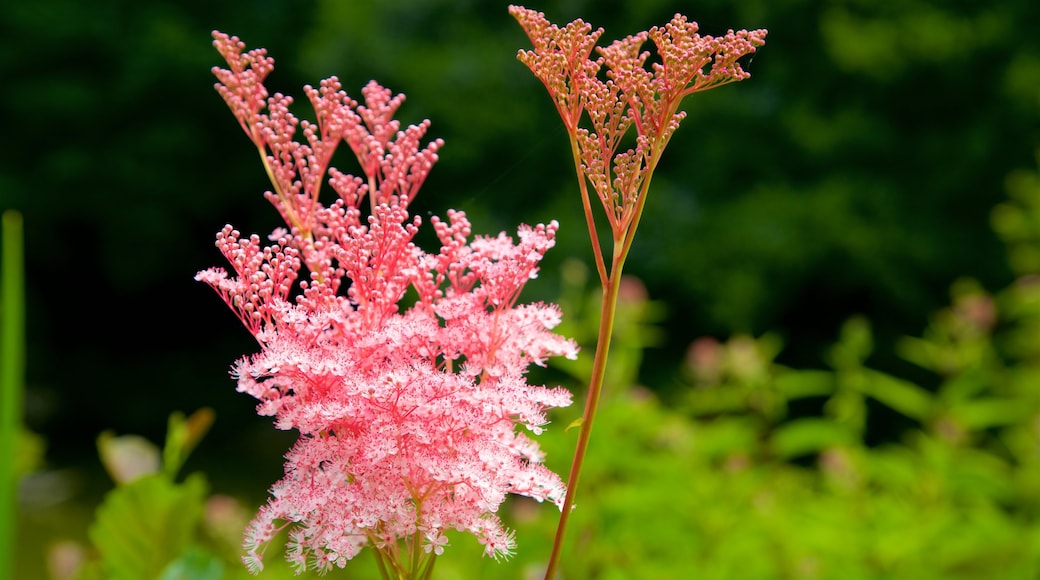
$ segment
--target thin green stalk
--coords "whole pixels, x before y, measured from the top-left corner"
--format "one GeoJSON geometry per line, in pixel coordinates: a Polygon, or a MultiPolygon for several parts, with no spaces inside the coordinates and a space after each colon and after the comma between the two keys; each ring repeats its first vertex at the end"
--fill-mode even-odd
{"type": "Polygon", "coordinates": [[[567,526],[574,503],[574,498],[578,485],[580,473],[589,443],[594,419],[603,386],[619,289],[624,255],[616,255],[612,265],[609,281],[603,292],[600,324],[594,361],[584,412],[567,484],[567,490],[550,557],[545,576],[545,580],[551,580],[555,574],[564,541],[567,526]]]}
{"type": "Polygon", "coordinates": [[[431,551],[428,558],[426,558],[419,576],[423,580],[428,580],[432,579],[433,569],[437,559],[436,552],[431,551]]]}
{"type": "Polygon", "coordinates": [[[16,449],[22,422],[22,393],[24,382],[25,349],[24,294],[24,256],[22,238],[22,215],[9,209],[2,214],[2,239],[0,243],[0,318],[0,578],[11,578],[15,576],[14,560],[15,550],[15,522],[17,503],[17,485],[15,469],[16,449]]]}
{"type": "MultiPolygon", "coordinates": [[[[410,558],[409,575],[414,578],[419,569],[420,553],[421,533],[417,527],[416,531],[412,536],[409,542],[410,546],[410,558]]],[[[417,513],[421,513],[421,503],[417,507],[417,513]]]]}
{"type": "Polygon", "coordinates": [[[384,580],[390,580],[391,577],[384,561],[384,555],[381,550],[375,547],[374,542],[372,544],[371,550],[375,556],[378,566],[380,573],[381,578],[384,580]]]}

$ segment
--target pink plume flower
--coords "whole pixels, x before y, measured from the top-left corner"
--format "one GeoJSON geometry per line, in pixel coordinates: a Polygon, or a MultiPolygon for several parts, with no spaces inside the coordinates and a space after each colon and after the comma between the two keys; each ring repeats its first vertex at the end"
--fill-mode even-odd
{"type": "Polygon", "coordinates": [[[239,360],[232,369],[240,390],[258,399],[257,413],[273,417],[277,428],[299,430],[300,438],[286,457],[285,477],[271,488],[271,497],[246,530],[244,562],[258,573],[266,547],[282,529],[289,528],[287,557],[298,570],[340,568],[368,545],[394,570],[414,573],[413,562],[426,566],[445,549],[447,529],[474,534],[491,557],[510,556],[516,541],[495,514],[509,492],[560,505],[566,493],[561,479],[542,464],[544,454],[529,435],[541,433],[548,409],[571,404],[567,390],[527,384],[526,373],[530,364],[544,365],[549,356],[576,357],[576,343],[552,332],[562,314],[553,303],[517,304],[525,282],[536,277],[540,260],[555,243],[556,224],[519,227],[517,236],[472,237],[471,225],[463,212],[448,211],[448,222],[431,219],[442,248],[435,254],[425,253],[412,242],[422,221],[407,209],[437,159],[440,139],[422,145],[429,121],[402,129],[393,116],[405,98],[371,82],[363,90],[364,105],[349,98],[334,77],[304,89],[317,115],[316,122],[300,121],[289,111],[291,97],[268,94],[262,83],[274,64],[263,50],[247,51],[239,39],[214,31],[214,44],[230,68],[215,68],[217,89],[257,148],[275,190],[266,194],[287,224],[270,235],[271,246],[227,226],[217,235],[217,246],[233,269],[211,268],[195,276],[213,287],[259,342],[260,351],[239,360]],[[341,139],[353,150],[365,178],[353,177],[328,166],[341,139]],[[327,207],[317,197],[325,176],[339,197],[327,207]],[[364,217],[360,205],[367,194],[371,210],[364,217]],[[410,289],[414,291],[414,304],[403,304],[410,289]]]}

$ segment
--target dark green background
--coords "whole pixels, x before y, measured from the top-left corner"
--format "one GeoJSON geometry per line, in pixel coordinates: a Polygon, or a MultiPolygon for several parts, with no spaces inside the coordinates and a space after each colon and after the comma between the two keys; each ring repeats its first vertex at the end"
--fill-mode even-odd
{"type": "MultiPolygon", "coordinates": [[[[194,459],[219,489],[240,476],[255,478],[258,494],[277,478],[291,434],[277,434],[227,376],[228,366],[257,345],[210,289],[192,280],[196,271],[222,263],[212,237],[226,223],[262,235],[279,224],[276,211],[260,196],[268,185],[255,151],[212,87],[211,67],[221,63],[208,34],[215,28],[242,37],[250,47],[266,46],[277,61],[270,88],[302,97],[302,86],[336,73],[353,97],[370,78],[409,96],[400,114],[406,123],[432,119],[431,137],[445,138],[440,160],[413,208],[424,217],[454,208],[467,210],[478,232],[496,233],[522,222],[561,221],[561,240],[526,296],[551,300],[559,288],[559,264],[566,258],[590,255],[564,132],[543,87],[514,56],[529,43],[502,3],[469,1],[82,2],[44,0],[14,3],[0,11],[0,106],[4,135],[0,167],[0,209],[15,208],[25,213],[28,279],[28,425],[47,439],[49,464],[58,467],[95,464],[94,439],[106,427],[161,439],[169,412],[213,406],[218,422],[194,459]]],[[[769,28],[767,44],[749,65],[752,79],[689,98],[688,114],[658,171],[627,272],[644,279],[652,297],[668,304],[667,342],[649,353],[641,380],[654,389],[669,383],[688,344],[697,336],[778,330],[788,346],[779,360],[811,367],[847,317],[860,312],[872,319],[880,342],[877,365],[900,370],[887,345],[897,336],[919,333],[931,310],[948,302],[947,287],[957,276],[972,275],[993,289],[1011,281],[1001,248],[989,227],[988,210],[1004,197],[1003,178],[1014,168],[1032,167],[1040,137],[1040,5],[1034,1],[796,0],[591,2],[575,0],[529,4],[560,25],[579,17],[606,28],[604,42],[648,28],[682,11],[711,35],[733,28],[769,28]]],[[[341,157],[337,166],[353,172],[350,158],[341,157]]],[[[311,115],[302,101],[296,114],[311,115]]]]}

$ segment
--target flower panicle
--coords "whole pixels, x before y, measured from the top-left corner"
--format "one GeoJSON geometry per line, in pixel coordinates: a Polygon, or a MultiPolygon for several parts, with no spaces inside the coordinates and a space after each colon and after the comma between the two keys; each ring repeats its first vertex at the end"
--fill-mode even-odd
{"type": "Polygon", "coordinates": [[[739,61],[765,44],[766,29],[730,31],[719,37],[699,35],[698,24],[677,13],[668,23],[602,46],[595,45],[603,32],[579,19],[562,28],[549,22],[543,13],[515,5],[508,9],[528,35],[534,49],[520,51],[518,57],[546,87],[570,136],[576,152],[576,165],[583,188],[587,180],[599,198],[617,240],[630,239],[651,176],[664,149],[686,114],[679,109],[684,98],[692,94],[750,77],[739,61]],[[636,147],[620,150],[625,134],[634,129],[636,147]],[[656,59],[643,46],[648,40],[654,44],[656,59]]]}
{"type": "Polygon", "coordinates": [[[431,218],[441,248],[428,254],[413,243],[422,221],[407,210],[438,158],[442,140],[425,141],[429,121],[403,128],[394,116],[405,99],[372,81],[362,89],[362,103],[350,98],[334,76],[304,90],[315,113],[315,121],[298,120],[290,111],[292,97],[268,93],[263,84],[274,63],[261,48],[247,51],[240,39],[215,31],[214,44],[229,68],[214,68],[218,90],[259,152],[274,189],[266,194],[286,222],[262,244],[259,235],[245,237],[229,224],[217,235],[217,246],[231,267],[205,269],[195,277],[215,289],[257,339],[261,350],[238,360],[231,370],[239,391],[256,398],[258,414],[272,417],[277,428],[298,431],[299,439],[286,456],[285,476],[271,487],[271,497],[246,530],[244,563],[252,573],[262,570],[265,549],[281,531],[288,530],[287,558],[297,570],[341,568],[367,546],[398,576],[428,568],[448,543],[443,533],[449,528],[474,534],[492,557],[507,557],[515,548],[515,537],[494,514],[509,492],[560,505],[566,492],[561,478],[541,464],[545,454],[525,432],[539,434],[548,421],[547,410],[571,404],[571,394],[564,389],[528,384],[526,370],[554,356],[576,357],[577,344],[553,331],[562,316],[556,304],[519,304],[524,284],[537,276],[540,260],[555,243],[557,222],[519,227],[515,236],[475,236],[464,212],[448,210],[447,219],[431,218]],[[329,166],[341,140],[353,151],[363,176],[350,175],[329,166]],[[317,194],[326,179],[337,198],[325,206],[317,194]]]}
{"type": "Polygon", "coordinates": [[[579,476],[584,463],[598,404],[601,397],[617,302],[621,289],[623,270],[643,212],[652,176],[671,138],[686,115],[679,109],[685,96],[750,77],[739,60],[764,46],[766,30],[730,30],[722,37],[700,36],[697,23],[678,13],[667,23],[601,46],[596,45],[603,31],[577,19],[563,28],[549,22],[543,13],[512,4],[508,10],[530,38],[533,50],[520,50],[518,57],[546,87],[568,133],[583,208],[597,270],[603,290],[599,333],[577,442],[552,551],[546,568],[545,579],[552,578],[558,566],[579,476]],[[611,231],[609,254],[601,244],[592,199],[597,196],[611,231]],[[656,53],[643,48],[651,40],[656,53]]]}

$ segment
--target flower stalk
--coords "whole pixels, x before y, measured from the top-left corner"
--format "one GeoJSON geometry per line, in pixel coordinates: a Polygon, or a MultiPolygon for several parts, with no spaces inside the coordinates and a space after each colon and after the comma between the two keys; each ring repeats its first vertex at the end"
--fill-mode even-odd
{"type": "Polygon", "coordinates": [[[545,578],[553,578],[558,564],[605,376],[620,281],[643,212],[652,176],[668,143],[686,114],[679,109],[684,98],[693,93],[750,77],[737,61],[764,44],[766,30],[728,32],[724,37],[700,36],[697,24],[677,13],[668,24],[633,35],[604,47],[595,46],[603,31],[578,19],[561,28],[549,22],[543,13],[516,5],[508,8],[529,37],[534,50],[519,50],[518,57],[547,88],[567,131],[593,253],[603,292],[600,327],[583,417],[568,479],[567,490],[545,578]],[[592,191],[599,200],[613,235],[609,269],[598,237],[592,201],[592,191]],[[620,146],[628,133],[635,132],[635,146],[622,152],[620,146]],[[647,39],[653,42],[657,61],[649,63],[650,52],[641,49],[647,39]]]}

